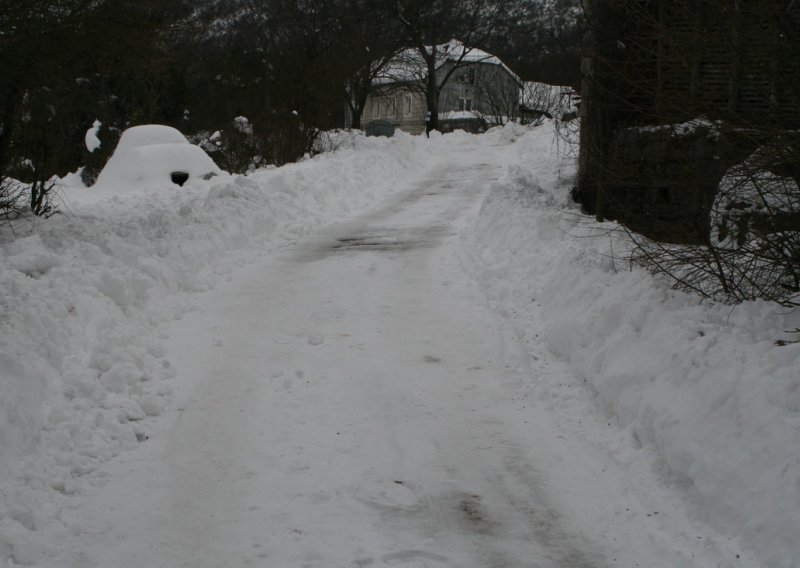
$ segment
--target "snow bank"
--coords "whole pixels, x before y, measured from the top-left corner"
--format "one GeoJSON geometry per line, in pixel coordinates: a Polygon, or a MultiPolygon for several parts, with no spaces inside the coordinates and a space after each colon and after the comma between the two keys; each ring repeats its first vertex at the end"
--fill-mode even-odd
{"type": "Polygon", "coordinates": [[[90,154],[100,148],[102,144],[98,136],[98,133],[102,124],[99,120],[95,120],[91,128],[86,131],[85,136],[85,145],[90,154]]]}
{"type": "Polygon", "coordinates": [[[81,492],[86,483],[102,482],[94,472],[101,463],[147,439],[148,416],[159,414],[170,399],[169,378],[175,374],[164,350],[160,326],[183,313],[182,292],[207,289],[222,275],[260,250],[282,245],[388,195],[409,171],[425,165],[428,157],[420,140],[402,135],[389,139],[352,138],[344,149],[296,164],[243,177],[224,177],[209,181],[191,180],[182,188],[172,185],[123,191],[63,187],[60,194],[69,213],[31,227],[18,226],[0,233],[0,496],[0,562],[34,563],[53,531],[63,530],[58,512],[70,496],[81,492]]]}
{"type": "Polygon", "coordinates": [[[614,260],[626,247],[612,224],[597,225],[567,206],[568,179],[559,175],[553,132],[543,127],[525,136],[516,147],[526,156],[488,196],[473,227],[464,239],[475,268],[491,300],[524,333],[533,334],[532,318],[545,317],[549,345],[587,379],[620,426],[629,430],[634,444],[655,450],[667,466],[671,480],[682,483],[694,497],[695,514],[725,534],[739,537],[765,567],[791,568],[800,556],[800,473],[800,344],[777,346],[775,340],[791,338],[784,331],[800,327],[800,312],[789,312],[772,303],[754,302],[733,307],[700,302],[696,297],[674,292],[647,274],[614,260]]]}

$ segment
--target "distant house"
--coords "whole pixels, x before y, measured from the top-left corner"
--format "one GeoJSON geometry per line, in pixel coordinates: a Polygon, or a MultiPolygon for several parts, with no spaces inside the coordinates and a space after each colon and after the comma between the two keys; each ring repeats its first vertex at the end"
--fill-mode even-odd
{"type": "MultiPolygon", "coordinates": [[[[484,131],[488,126],[516,119],[519,114],[519,104],[522,82],[500,59],[479,49],[469,49],[455,39],[436,47],[437,56],[440,60],[436,69],[437,79],[441,82],[451,72],[450,76],[442,87],[439,97],[439,129],[445,132],[460,129],[475,132],[484,131]]],[[[368,98],[362,118],[362,124],[367,125],[374,120],[387,120],[403,131],[413,134],[425,132],[427,109],[424,87],[427,76],[426,67],[416,50],[409,49],[399,53],[373,82],[373,90],[368,98]]]]}

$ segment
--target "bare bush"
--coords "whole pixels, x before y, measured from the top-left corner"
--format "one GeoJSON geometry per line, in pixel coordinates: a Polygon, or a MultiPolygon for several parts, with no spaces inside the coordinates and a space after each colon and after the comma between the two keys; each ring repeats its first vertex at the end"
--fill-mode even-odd
{"type": "Polygon", "coordinates": [[[789,0],[757,0],[731,3],[724,11],[714,0],[646,2],[623,0],[616,2],[585,1],[587,20],[586,56],[583,63],[581,154],[575,199],[600,220],[615,219],[625,226],[635,244],[631,260],[671,279],[678,288],[733,302],[761,298],[793,306],[800,305],[800,205],[798,145],[800,66],[796,57],[799,35],[792,33],[800,21],[800,5],[789,0]]]}
{"type": "Polygon", "coordinates": [[[800,306],[800,162],[796,144],[782,136],[760,147],[745,160],[729,169],[723,177],[711,210],[710,229],[707,242],[695,245],[681,245],[658,243],[632,233],[631,238],[635,244],[632,260],[673,280],[675,287],[709,297],[739,302],[759,298],[775,301],[788,306],[800,306]]]}
{"type": "Polygon", "coordinates": [[[475,82],[475,97],[480,108],[484,109],[483,117],[490,126],[501,126],[508,122],[514,122],[520,119],[520,85],[515,81],[499,81],[495,75],[481,74],[475,82]]]}
{"type": "Polygon", "coordinates": [[[222,169],[234,173],[245,173],[267,165],[280,165],[295,161],[306,154],[314,154],[320,130],[303,124],[296,115],[291,115],[282,119],[274,117],[268,121],[251,122],[246,118],[241,116],[234,119],[228,128],[210,134],[203,130],[190,140],[205,150],[222,169]]]}
{"type": "Polygon", "coordinates": [[[239,116],[232,121],[227,129],[210,133],[203,131],[192,137],[190,141],[198,145],[211,156],[219,167],[228,172],[242,174],[265,165],[263,159],[259,141],[254,134],[253,128],[247,118],[239,116]]]}
{"type": "Polygon", "coordinates": [[[30,196],[30,209],[35,215],[47,218],[59,212],[54,202],[54,198],[58,187],[57,183],[52,179],[46,180],[34,180],[30,185],[28,189],[30,196]]]}
{"type": "Polygon", "coordinates": [[[26,209],[28,204],[25,199],[25,186],[21,183],[11,178],[0,176],[0,219],[5,221],[13,219],[22,214],[26,209]]]}
{"type": "Polygon", "coordinates": [[[524,82],[521,100],[521,118],[523,123],[533,123],[544,118],[555,118],[562,120],[569,118],[571,112],[576,114],[576,109],[573,103],[573,88],[557,86],[539,82],[524,82]]]}

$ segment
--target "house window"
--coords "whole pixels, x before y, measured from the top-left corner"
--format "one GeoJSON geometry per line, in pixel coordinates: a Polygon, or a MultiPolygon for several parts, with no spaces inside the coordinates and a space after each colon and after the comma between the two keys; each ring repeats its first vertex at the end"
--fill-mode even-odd
{"type": "Polygon", "coordinates": [[[412,115],[412,110],[413,98],[411,94],[404,94],[404,107],[403,105],[404,112],[404,116],[408,117],[412,115]]]}
{"type": "Polygon", "coordinates": [[[463,99],[459,99],[459,104],[461,112],[462,111],[472,111],[472,99],[471,99],[461,98],[463,99]]]}
{"type": "Polygon", "coordinates": [[[372,100],[372,104],[373,118],[379,118],[380,116],[380,102],[378,98],[373,98],[372,100]]]}
{"type": "Polygon", "coordinates": [[[462,82],[467,82],[471,84],[475,84],[476,73],[476,69],[473,67],[469,67],[466,71],[462,73],[457,76],[457,81],[462,82]]]}

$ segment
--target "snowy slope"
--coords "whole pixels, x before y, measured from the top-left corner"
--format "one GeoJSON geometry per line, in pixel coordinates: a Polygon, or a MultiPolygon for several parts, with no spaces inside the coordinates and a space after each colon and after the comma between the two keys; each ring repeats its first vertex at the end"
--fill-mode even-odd
{"type": "MultiPolygon", "coordinates": [[[[641,270],[633,270],[618,259],[627,249],[613,224],[597,225],[567,205],[569,177],[560,177],[551,137],[543,130],[518,143],[519,165],[511,168],[505,181],[494,187],[465,241],[475,272],[496,307],[509,318],[525,342],[544,332],[547,344],[585,378],[617,425],[630,433],[631,447],[652,450],[662,459],[665,479],[686,489],[693,514],[728,535],[742,537],[743,544],[755,552],[751,565],[791,568],[800,560],[800,396],[800,344],[777,346],[774,341],[793,338],[784,331],[800,328],[800,314],[766,302],[754,302],[734,307],[700,302],[696,297],[674,292],[641,270]]],[[[564,403],[557,384],[544,384],[542,396],[552,398],[555,409],[564,403]]]]}
{"type": "Polygon", "coordinates": [[[103,482],[91,474],[105,461],[136,446],[148,436],[148,417],[158,415],[171,398],[169,380],[175,373],[164,351],[161,324],[182,316],[187,292],[209,289],[222,276],[254,256],[255,251],[279,247],[364,207],[393,191],[396,183],[429,159],[417,140],[401,134],[392,139],[343,138],[339,151],[283,168],[262,171],[247,177],[224,177],[209,181],[192,180],[182,188],[172,185],[138,188],[62,188],[61,195],[67,214],[42,222],[21,222],[0,236],[0,477],[0,559],[11,557],[21,565],[36,562],[41,535],[59,518],[58,510],[81,492],[84,485],[103,482]]]}
{"type": "MultiPolygon", "coordinates": [[[[62,522],[62,509],[77,505],[91,485],[104,484],[104,463],[137,446],[152,432],[153,420],[170,405],[174,368],[163,346],[166,324],[193,310],[193,293],[212,288],[235,269],[391,195],[434,161],[435,149],[467,135],[433,136],[430,140],[398,134],[393,140],[354,137],[339,150],[304,162],[247,176],[190,182],[184,187],[63,189],[63,199],[69,214],[0,233],[0,561],[34,565],[46,551],[51,535],[78,530],[62,522]]],[[[800,413],[800,346],[773,344],[800,325],[800,316],[762,302],[737,307],[703,304],[613,260],[625,249],[609,225],[597,226],[567,205],[570,169],[556,158],[550,128],[522,129],[511,126],[474,139],[474,145],[502,146],[511,165],[505,181],[493,187],[479,214],[463,236],[463,258],[519,342],[531,345],[531,357],[559,357],[585,378],[590,390],[566,382],[556,373],[530,378],[538,401],[566,420],[580,423],[594,392],[629,452],[650,452],[664,481],[675,486],[696,519],[707,522],[748,550],[741,565],[789,568],[800,554],[800,413]]],[[[552,499],[569,501],[576,517],[585,514],[587,523],[603,524],[605,511],[586,509],[573,495],[559,494],[552,499]]],[[[732,554],[713,565],[738,566],[732,554]]],[[[587,476],[565,471],[563,483],[587,476]]],[[[648,543],[628,543],[645,551],[648,543]]]]}

